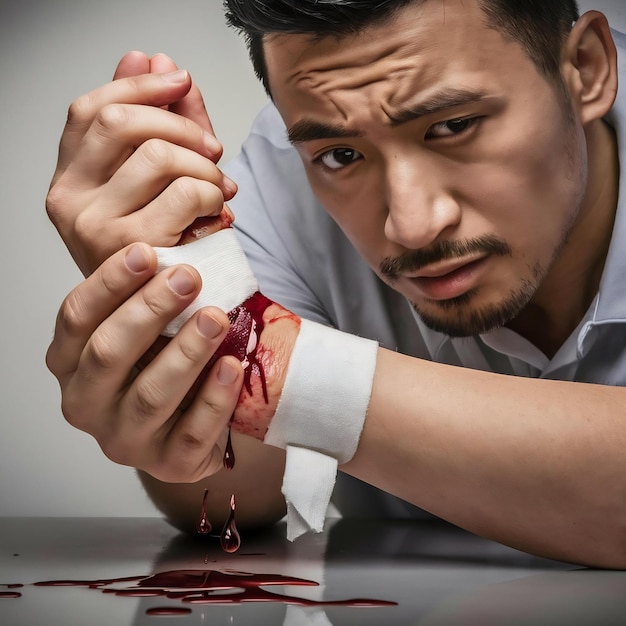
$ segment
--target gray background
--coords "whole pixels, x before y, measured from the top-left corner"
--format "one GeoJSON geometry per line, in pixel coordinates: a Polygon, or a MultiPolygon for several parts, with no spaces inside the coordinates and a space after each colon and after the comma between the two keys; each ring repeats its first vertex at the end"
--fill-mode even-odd
{"type": "MultiPolygon", "coordinates": [[[[158,514],[143,493],[132,470],[107,461],[93,439],[67,425],[59,411],[60,397],[57,383],[44,366],[44,355],[50,340],[58,306],[65,295],[81,278],[44,211],[45,194],[55,166],[57,149],[68,106],[75,97],[108,81],[119,58],[128,50],[139,49],[151,54],[163,51],[188,70],[201,87],[217,133],[225,146],[225,160],[235,155],[265,97],[250,68],[244,43],[224,25],[221,0],[5,0],[0,6],[0,163],[1,169],[0,206],[4,216],[0,250],[3,301],[0,316],[1,345],[0,416],[0,515],[141,516],[158,514]]],[[[626,0],[583,1],[580,8],[605,10],[616,27],[626,31],[626,0]]]]}

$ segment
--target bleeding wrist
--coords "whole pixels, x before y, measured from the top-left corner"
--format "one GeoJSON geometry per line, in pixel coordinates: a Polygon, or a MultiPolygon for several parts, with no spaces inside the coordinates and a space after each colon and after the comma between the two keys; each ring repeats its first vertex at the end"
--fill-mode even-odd
{"type": "Polygon", "coordinates": [[[271,302],[262,313],[262,329],[258,336],[255,359],[259,367],[254,367],[254,363],[243,363],[246,369],[247,379],[244,383],[233,417],[232,428],[237,432],[263,440],[276,409],[284,386],[289,362],[300,329],[301,319],[277,303],[271,302]]]}

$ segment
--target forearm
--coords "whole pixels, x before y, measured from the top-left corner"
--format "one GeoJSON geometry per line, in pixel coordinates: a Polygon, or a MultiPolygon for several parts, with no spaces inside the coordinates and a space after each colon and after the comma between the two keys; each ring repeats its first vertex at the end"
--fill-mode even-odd
{"type": "Polygon", "coordinates": [[[532,553],[573,562],[606,567],[626,568],[626,424],[624,420],[625,390],[618,388],[503,376],[426,362],[380,349],[368,415],[356,455],[343,470],[473,532],[532,553]]]}
{"type": "Polygon", "coordinates": [[[282,450],[265,445],[253,438],[232,433],[236,463],[231,471],[222,470],[212,476],[192,484],[164,483],[141,471],[139,476],[148,496],[172,525],[186,532],[195,532],[201,509],[205,488],[208,492],[207,515],[213,527],[219,530],[224,523],[229,511],[228,505],[232,493],[236,495],[238,527],[243,530],[263,527],[275,523],[285,515],[285,502],[280,490],[284,468],[284,454],[282,450]]]}

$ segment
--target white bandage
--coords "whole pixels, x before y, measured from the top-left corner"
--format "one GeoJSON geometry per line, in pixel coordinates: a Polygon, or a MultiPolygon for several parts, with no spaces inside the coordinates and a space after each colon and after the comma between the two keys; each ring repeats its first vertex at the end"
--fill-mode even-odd
{"type": "Polygon", "coordinates": [[[227,312],[239,305],[258,290],[258,284],[232,228],[227,228],[185,245],[168,248],[154,248],[157,256],[159,271],[180,264],[189,264],[197,269],[203,280],[201,292],[193,302],[165,328],[163,334],[170,337],[175,335],[184,323],[200,308],[211,305],[218,307],[227,312]]]}
{"type": "Polygon", "coordinates": [[[378,346],[376,342],[358,337],[303,319],[294,349],[291,354],[285,382],[277,409],[264,439],[265,443],[286,449],[287,453],[283,490],[287,503],[287,533],[290,541],[310,530],[321,532],[335,482],[338,465],[349,461],[356,451],[370,400],[378,346]]]}

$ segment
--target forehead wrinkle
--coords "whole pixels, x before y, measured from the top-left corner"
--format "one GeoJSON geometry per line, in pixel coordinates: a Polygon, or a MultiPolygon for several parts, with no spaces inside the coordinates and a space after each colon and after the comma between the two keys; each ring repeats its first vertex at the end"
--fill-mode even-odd
{"type": "MultiPolygon", "coordinates": [[[[444,112],[462,106],[492,99],[491,97],[479,90],[455,88],[443,88],[419,102],[395,109],[383,101],[379,103],[386,116],[388,125],[395,127],[423,117],[444,112]]],[[[321,139],[362,137],[367,134],[363,131],[345,124],[336,124],[332,122],[319,121],[309,118],[304,118],[295,123],[288,131],[289,142],[296,145],[309,141],[321,139]]],[[[339,111],[340,109],[337,103],[333,102],[339,111]]],[[[348,115],[344,115],[344,119],[348,119],[348,115]]]]}

